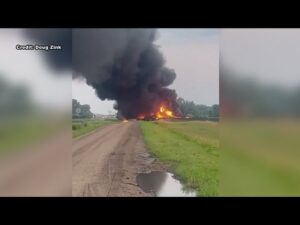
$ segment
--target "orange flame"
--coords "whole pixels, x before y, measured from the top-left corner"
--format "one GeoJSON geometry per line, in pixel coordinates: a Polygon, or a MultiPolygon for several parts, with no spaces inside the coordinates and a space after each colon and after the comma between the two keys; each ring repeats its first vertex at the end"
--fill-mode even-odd
{"type": "Polygon", "coordinates": [[[174,118],[178,118],[178,117],[174,115],[172,111],[167,108],[166,106],[162,105],[158,108],[160,109],[156,112],[148,114],[141,114],[136,117],[136,119],[141,120],[151,120],[155,119],[157,120],[161,119],[174,118]]]}
{"type": "Polygon", "coordinates": [[[173,115],[173,112],[165,107],[166,106],[160,106],[159,113],[158,111],[155,115],[156,119],[169,118],[175,117],[173,115]]]}

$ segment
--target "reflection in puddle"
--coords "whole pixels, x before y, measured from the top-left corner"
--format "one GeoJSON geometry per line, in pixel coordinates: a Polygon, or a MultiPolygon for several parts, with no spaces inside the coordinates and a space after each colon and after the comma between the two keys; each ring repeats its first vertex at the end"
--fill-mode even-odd
{"type": "Polygon", "coordinates": [[[173,174],[167,172],[153,171],[155,172],[147,173],[142,173],[137,176],[137,183],[145,192],[150,193],[154,193],[155,196],[162,197],[194,197],[196,196],[196,192],[191,190],[185,190],[180,182],[173,177],[173,174]]]}

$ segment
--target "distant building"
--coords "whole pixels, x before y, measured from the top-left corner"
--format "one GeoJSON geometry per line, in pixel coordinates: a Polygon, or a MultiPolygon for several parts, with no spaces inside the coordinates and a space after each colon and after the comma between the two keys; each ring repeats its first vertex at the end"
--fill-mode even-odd
{"type": "Polygon", "coordinates": [[[104,120],[107,119],[116,119],[116,115],[112,114],[107,115],[99,114],[95,114],[95,117],[93,118],[98,119],[104,120]]]}

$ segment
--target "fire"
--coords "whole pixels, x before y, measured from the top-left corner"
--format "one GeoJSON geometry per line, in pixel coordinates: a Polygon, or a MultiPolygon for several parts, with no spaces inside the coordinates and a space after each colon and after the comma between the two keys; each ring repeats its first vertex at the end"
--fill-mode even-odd
{"type": "Polygon", "coordinates": [[[170,117],[173,117],[173,112],[168,110],[169,111],[167,111],[164,113],[170,117]]]}
{"type": "Polygon", "coordinates": [[[163,105],[161,105],[158,110],[159,111],[148,114],[143,115],[143,114],[137,116],[136,119],[141,120],[155,120],[171,118],[177,118],[179,117],[175,116],[173,112],[165,106],[163,105]]]}
{"type": "Polygon", "coordinates": [[[159,112],[156,113],[155,116],[156,119],[169,118],[173,118],[174,116],[173,117],[173,112],[165,107],[164,106],[160,106],[159,112]]]}

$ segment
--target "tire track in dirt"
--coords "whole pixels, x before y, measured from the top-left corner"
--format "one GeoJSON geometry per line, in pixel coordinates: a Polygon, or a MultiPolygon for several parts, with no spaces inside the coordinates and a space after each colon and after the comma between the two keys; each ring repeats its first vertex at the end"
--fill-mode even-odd
{"type": "Polygon", "coordinates": [[[126,123],[114,124],[103,128],[81,138],[74,140],[72,148],[73,154],[73,177],[72,182],[73,196],[152,196],[142,191],[136,182],[136,175],[141,172],[145,172],[150,170],[165,170],[160,164],[150,157],[145,148],[143,140],[141,136],[137,122],[133,120],[126,123]]]}

